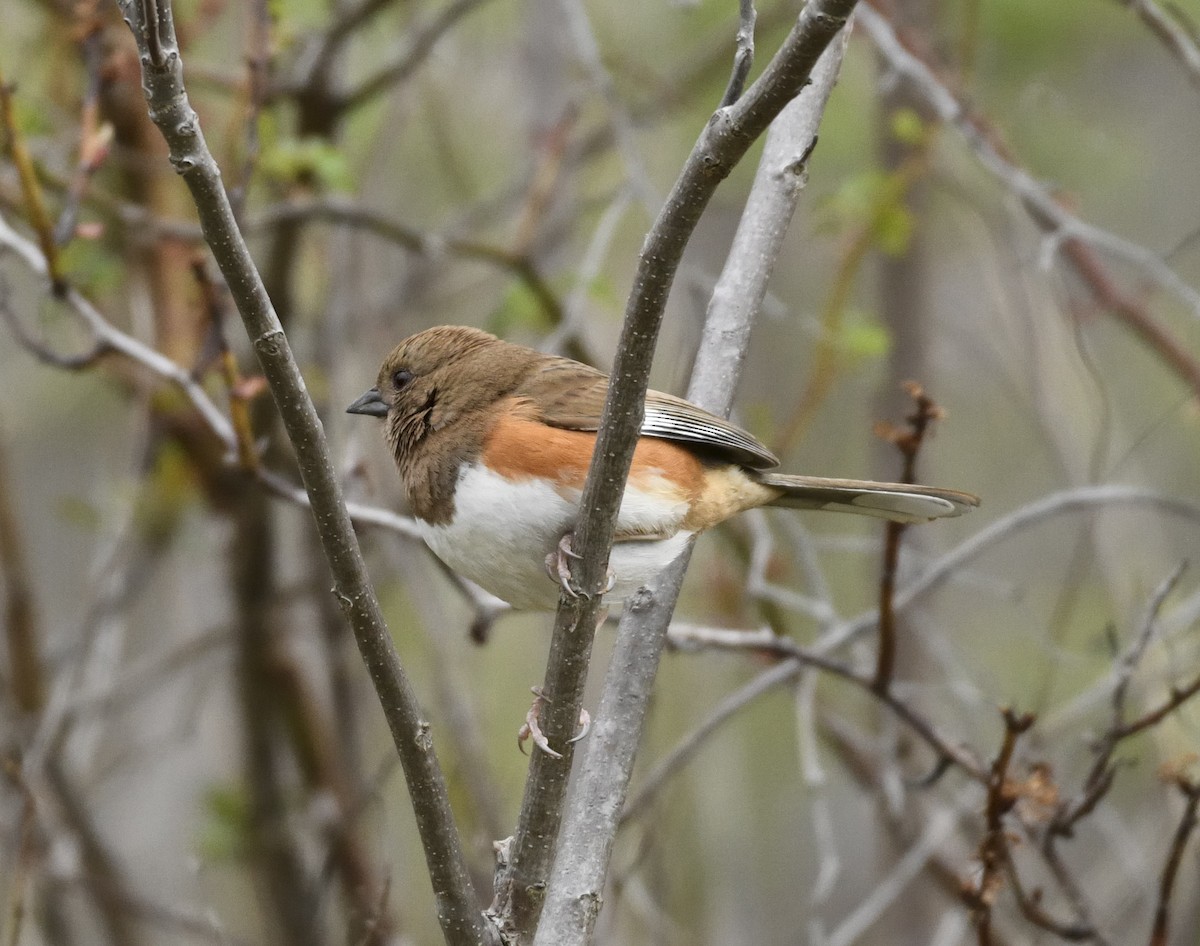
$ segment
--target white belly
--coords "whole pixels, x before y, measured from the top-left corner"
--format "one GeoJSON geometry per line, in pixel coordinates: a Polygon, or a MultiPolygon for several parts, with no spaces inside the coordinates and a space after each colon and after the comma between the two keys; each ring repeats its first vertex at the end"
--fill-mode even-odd
{"type": "MultiPolygon", "coordinates": [[[[547,574],[545,559],[576,521],[577,497],[574,491],[559,490],[540,480],[511,481],[480,467],[465,467],[455,490],[455,514],[452,523],[439,525],[420,523],[426,543],[450,568],[520,609],[554,609],[561,587],[547,574]]],[[[687,511],[686,503],[664,499],[664,491],[649,491],[627,488],[618,517],[618,532],[644,531],[670,535],[667,539],[626,541],[615,544],[609,562],[617,583],[605,599],[606,603],[628,597],[682,552],[690,533],[675,532],[687,511]]]]}

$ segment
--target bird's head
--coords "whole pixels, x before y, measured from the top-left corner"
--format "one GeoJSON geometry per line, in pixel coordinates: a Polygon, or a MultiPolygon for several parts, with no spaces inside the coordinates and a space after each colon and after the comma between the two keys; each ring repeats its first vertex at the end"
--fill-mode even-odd
{"type": "Polygon", "coordinates": [[[487,410],[516,386],[539,354],[503,341],[482,330],[463,326],[440,326],[409,336],[392,350],[381,365],[376,385],[347,407],[347,412],[378,417],[385,420],[385,435],[400,463],[410,451],[430,434],[473,419],[483,419],[487,410]]]}

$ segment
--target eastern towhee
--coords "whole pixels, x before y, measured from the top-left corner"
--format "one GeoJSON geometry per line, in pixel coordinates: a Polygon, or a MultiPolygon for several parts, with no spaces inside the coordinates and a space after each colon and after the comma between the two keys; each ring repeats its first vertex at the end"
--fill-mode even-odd
{"type": "MultiPolygon", "coordinates": [[[[375,386],[350,405],[347,412],[381,417],[409,504],[429,546],[451,568],[517,608],[554,609],[561,589],[546,566],[575,524],[608,386],[608,377],[590,366],[503,341],[474,327],[441,326],[409,336],[385,358],[375,386]]],[[[978,504],[977,497],[959,491],[912,485],[768,473],[779,461],[748,432],[679,398],[649,390],[641,432],[620,509],[610,563],[614,583],[605,601],[626,598],[679,555],[688,538],[746,509],[764,505],[835,510],[911,523],[961,514],[978,504]]]]}

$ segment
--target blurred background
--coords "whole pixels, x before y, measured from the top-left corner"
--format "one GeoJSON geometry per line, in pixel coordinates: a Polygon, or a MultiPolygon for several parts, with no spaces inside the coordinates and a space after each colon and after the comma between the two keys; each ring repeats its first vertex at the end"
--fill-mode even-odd
{"type": "MultiPolygon", "coordinates": [[[[902,459],[874,430],[912,412],[902,383],[917,380],[946,413],[918,457],[921,481],[980,494],[979,511],[906,533],[899,589],[941,561],[945,579],[901,612],[897,695],[986,768],[1001,750],[1004,706],[1038,716],[1009,763],[1011,873],[983,868],[986,794],[859,688],[806,673],[739,707],[631,817],[618,838],[600,943],[916,944],[1150,941],[1169,861],[1179,859],[1162,944],[1198,941],[1197,844],[1179,833],[1196,792],[1197,708],[1170,694],[1200,676],[1200,302],[1200,73],[1194,0],[1169,8],[1101,0],[898,0],[877,6],[932,73],[925,88],[900,82],[895,61],[857,30],[809,165],[809,180],[755,329],[734,415],[798,473],[898,479],[902,459]],[[1059,832],[1116,725],[1172,709],[1109,750],[1115,777],[1084,815],[1059,832]],[[993,174],[958,127],[938,123],[921,92],[935,85],[969,106],[971,127],[1012,173],[993,174]],[[1047,224],[1013,182],[1030,186],[1094,232],[1047,224]],[[993,906],[988,941],[972,922],[971,889],[993,906]]],[[[0,876],[7,943],[434,943],[440,934],[404,784],[373,692],[335,602],[307,510],[267,489],[153,363],[105,348],[6,237],[0,244],[0,542],[6,647],[0,669],[0,876]]],[[[397,340],[431,324],[462,323],[609,367],[641,241],[728,79],[737,27],[736,3],[594,0],[182,0],[174,6],[189,90],[356,502],[405,513],[377,423],[344,414],[397,340]]],[[[35,190],[57,232],[52,268],[115,328],[172,360],[262,451],[262,466],[293,485],[299,480],[241,326],[205,253],[189,198],[145,113],[134,46],[112,3],[9,0],[0,42],[5,101],[0,218],[36,249],[35,190]]],[[[450,579],[422,546],[395,529],[363,527],[362,536],[397,647],[427,709],[480,890],[490,890],[493,841],[512,833],[527,765],[514,740],[544,668],[550,616],[497,612],[450,579]]],[[[882,527],[853,517],[777,512],[733,522],[700,541],[676,617],[690,626],[772,630],[807,645],[844,638],[834,654],[869,671],[874,637],[847,631],[878,604],[882,527]]],[[[762,147],[757,145],[719,190],[690,245],[668,306],[651,386],[679,394],[762,147]]],[[[632,790],[720,704],[773,666],[767,653],[700,650],[667,654],[632,790]]],[[[796,3],[759,5],[756,75],[796,18],[796,3]]],[[[598,687],[612,634],[601,630],[593,676],[598,687]]]]}

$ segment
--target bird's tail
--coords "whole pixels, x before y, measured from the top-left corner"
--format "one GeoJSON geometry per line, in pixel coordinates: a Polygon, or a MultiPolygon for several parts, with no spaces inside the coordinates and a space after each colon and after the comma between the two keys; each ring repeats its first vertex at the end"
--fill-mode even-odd
{"type": "Polygon", "coordinates": [[[830,510],[882,518],[905,523],[922,522],[937,518],[958,516],[979,505],[978,497],[964,492],[927,486],[771,473],[755,472],[753,478],[763,485],[780,491],[780,495],[767,505],[793,508],[830,510]]]}

